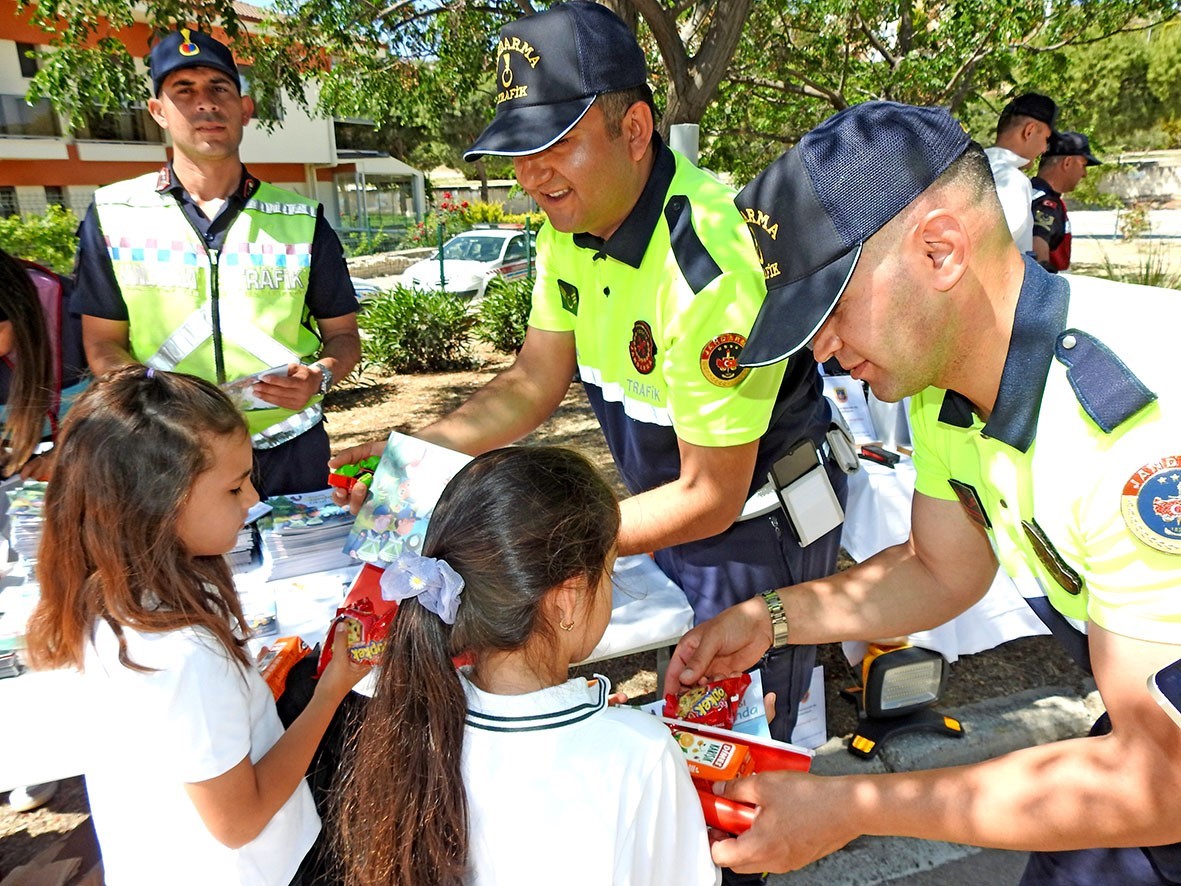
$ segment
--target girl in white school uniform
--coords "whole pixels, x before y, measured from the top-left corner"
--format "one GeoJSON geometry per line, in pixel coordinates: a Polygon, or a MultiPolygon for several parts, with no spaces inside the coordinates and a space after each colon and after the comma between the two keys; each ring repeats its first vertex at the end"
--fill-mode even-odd
{"type": "Polygon", "coordinates": [[[339,648],[303,714],[284,733],[270,690],[253,665],[240,629],[245,622],[225,558],[258,495],[251,484],[252,452],[244,418],[217,387],[193,377],[135,367],[117,371],[95,382],[70,411],[58,441],[55,473],[46,493],[45,522],[37,569],[42,596],[30,624],[27,647],[36,666],[73,666],[82,670],[89,710],[78,740],[88,748],[87,788],[108,886],[132,884],[289,884],[322,828],[303,775],[339,703],[365,672],[339,648]]]}
{"type": "Polygon", "coordinates": [[[588,656],[603,635],[611,614],[611,578],[620,513],[613,492],[585,459],[567,449],[517,446],[474,458],[446,487],[431,518],[421,554],[405,553],[382,576],[383,596],[401,601],[343,789],[340,824],[346,883],[355,886],[442,884],[637,884],[716,884],[720,875],[711,860],[703,816],[681,753],[663,722],[642,712],[608,705],[610,686],[604,677],[568,679],[568,666],[588,656]],[[472,662],[457,670],[452,659],[461,654],[472,662]]]}

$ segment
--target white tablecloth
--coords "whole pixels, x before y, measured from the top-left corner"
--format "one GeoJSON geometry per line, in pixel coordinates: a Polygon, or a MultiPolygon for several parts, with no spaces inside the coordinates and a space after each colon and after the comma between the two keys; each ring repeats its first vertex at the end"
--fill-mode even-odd
{"type": "MultiPolygon", "coordinates": [[[[67,670],[51,672],[27,672],[19,677],[0,680],[0,792],[19,786],[70,777],[82,771],[80,747],[85,740],[85,724],[77,718],[82,680],[77,672],[67,670]]],[[[644,555],[619,558],[614,572],[613,615],[605,636],[586,661],[590,662],[673,644],[693,623],[693,613],[682,591],[663,574],[650,557],[644,555]]],[[[273,596],[279,628],[275,635],[250,641],[253,652],[276,636],[300,635],[311,645],[321,641],[328,625],[360,566],[263,583],[249,574],[235,578],[242,595],[273,596]]],[[[8,580],[11,585],[19,573],[8,580]]]]}
{"type": "MultiPolygon", "coordinates": [[[[862,460],[862,470],[850,476],[848,501],[841,545],[857,562],[866,559],[884,548],[904,541],[909,536],[911,503],[915,479],[915,471],[911,460],[905,456],[893,469],[862,460]]],[[[986,595],[972,607],[954,619],[936,628],[910,635],[913,645],[936,650],[953,662],[960,656],[986,650],[1014,638],[1048,633],[1047,629],[1027,605],[1009,577],[998,570],[986,595]]],[[[851,661],[860,661],[864,653],[864,643],[846,643],[845,650],[851,661]]]]}

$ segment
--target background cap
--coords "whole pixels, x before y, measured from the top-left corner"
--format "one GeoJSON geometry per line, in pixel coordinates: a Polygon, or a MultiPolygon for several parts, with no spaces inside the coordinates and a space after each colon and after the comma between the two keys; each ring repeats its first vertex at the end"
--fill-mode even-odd
{"type": "Polygon", "coordinates": [[[523,156],[543,151],[567,133],[585,114],[597,95],[644,85],[647,81],[646,60],[636,38],[620,18],[604,6],[584,0],[556,4],[544,12],[521,18],[503,27],[498,41],[496,71],[497,105],[494,119],[463,156],[469,162],[484,155],[523,156]]]}
{"type": "Polygon", "coordinates": [[[226,46],[212,37],[194,29],[185,28],[168,34],[151,49],[148,58],[148,66],[153,88],[153,94],[159,96],[162,85],[167,75],[178,70],[195,67],[207,67],[219,70],[231,77],[240,89],[240,75],[232,54],[226,46]]]}
{"type": "Polygon", "coordinates": [[[1091,154],[1088,136],[1081,133],[1070,131],[1056,132],[1050,139],[1048,147],[1043,156],[1081,156],[1086,158],[1086,166],[1101,165],[1101,161],[1091,154]]]}
{"type": "Polygon", "coordinates": [[[1031,92],[1020,95],[1009,102],[1002,111],[1001,117],[1017,115],[1029,117],[1049,125],[1052,129],[1055,125],[1058,110],[1054,101],[1047,96],[1031,92]]]}
{"type": "Polygon", "coordinates": [[[762,366],[785,359],[809,342],[831,312],[852,274],[864,243],[924,191],[972,144],[965,129],[946,109],[875,101],[844,109],[815,128],[738,193],[735,200],[754,237],[768,293],[738,361],[743,366],[762,366]]]}

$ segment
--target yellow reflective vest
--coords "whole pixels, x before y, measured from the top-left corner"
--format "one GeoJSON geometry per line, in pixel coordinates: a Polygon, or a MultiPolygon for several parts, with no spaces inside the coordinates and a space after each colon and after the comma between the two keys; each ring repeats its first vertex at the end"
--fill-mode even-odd
{"type": "MultiPolygon", "coordinates": [[[[94,195],[95,206],[116,277],[128,312],[131,355],[138,361],[162,370],[185,372],[220,383],[291,362],[305,362],[318,351],[320,341],[305,303],[317,209],[317,202],[262,182],[228,229],[221,250],[209,250],[171,193],[156,191],[156,172],[100,188],[94,195]],[[215,329],[220,330],[220,349],[215,346],[215,329]],[[218,372],[218,350],[223,367],[218,372]]],[[[318,399],[300,413],[276,407],[245,411],[251,434],[266,436],[267,429],[313,423],[320,410],[318,399]]]]}

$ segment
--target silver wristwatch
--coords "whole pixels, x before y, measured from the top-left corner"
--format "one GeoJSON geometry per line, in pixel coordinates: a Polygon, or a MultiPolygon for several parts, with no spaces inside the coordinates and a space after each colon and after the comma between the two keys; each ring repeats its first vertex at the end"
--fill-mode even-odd
{"type": "Polygon", "coordinates": [[[787,645],[789,632],[788,620],[777,590],[769,590],[762,594],[769,612],[773,633],[773,639],[772,648],[781,648],[787,645]]]}
{"type": "Polygon", "coordinates": [[[316,368],[320,371],[322,376],[319,391],[321,395],[326,395],[334,380],[331,370],[320,361],[316,361],[308,365],[316,368]]]}

